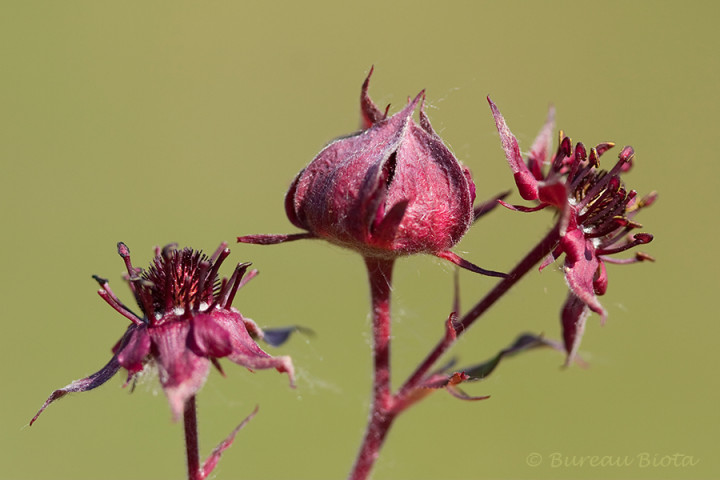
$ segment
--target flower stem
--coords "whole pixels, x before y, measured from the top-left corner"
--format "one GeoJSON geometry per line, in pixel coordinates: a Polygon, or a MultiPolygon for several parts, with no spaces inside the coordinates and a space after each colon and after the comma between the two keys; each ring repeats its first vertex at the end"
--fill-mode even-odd
{"type": "Polygon", "coordinates": [[[507,277],[499,281],[496,286],[456,323],[456,335],[453,339],[443,338],[429,354],[402,386],[397,396],[398,405],[401,409],[405,397],[413,392],[420,384],[437,361],[455,342],[457,338],[465,331],[532,268],[554,250],[560,238],[560,226],[558,222],[554,227],[512,270],[507,277]]]}
{"type": "Polygon", "coordinates": [[[445,335],[403,385],[396,395],[392,395],[390,387],[390,336],[391,330],[390,307],[391,279],[394,261],[372,258],[365,258],[370,283],[373,321],[374,362],[373,402],[364,439],[349,478],[351,480],[363,480],[368,477],[395,418],[415,401],[413,395],[440,357],[455,343],[456,339],[527,273],[555,248],[560,238],[560,225],[556,224],[554,228],[514,267],[507,277],[498,282],[494,288],[460,319],[454,325],[455,335],[445,335]]]}
{"type": "Polygon", "coordinates": [[[371,294],[374,348],[373,353],[374,368],[373,395],[371,410],[364,439],[349,478],[353,480],[359,480],[367,478],[375,462],[396,414],[393,410],[394,398],[391,393],[390,374],[390,338],[391,332],[390,299],[392,271],[395,260],[389,259],[365,258],[368,274],[371,294]]]}
{"type": "Polygon", "coordinates": [[[188,480],[199,480],[202,478],[200,468],[198,444],[197,424],[196,397],[193,395],[186,403],[184,413],[184,425],[188,474],[188,480]]]}

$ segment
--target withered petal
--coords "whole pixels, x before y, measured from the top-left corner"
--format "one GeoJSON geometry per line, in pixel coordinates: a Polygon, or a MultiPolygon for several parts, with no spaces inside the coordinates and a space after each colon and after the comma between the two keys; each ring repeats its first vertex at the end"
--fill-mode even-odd
{"type": "Polygon", "coordinates": [[[83,379],[77,380],[66,386],[51,393],[47,400],[28,424],[32,425],[43,411],[53,402],[69,393],[80,392],[91,390],[100,386],[106,382],[115,375],[121,366],[115,354],[108,363],[99,371],[83,379]]]}
{"type": "Polygon", "coordinates": [[[262,329],[263,333],[262,340],[269,345],[275,347],[283,345],[293,333],[298,332],[306,334],[313,334],[312,330],[298,325],[293,325],[293,326],[273,328],[269,329],[262,329]]]}

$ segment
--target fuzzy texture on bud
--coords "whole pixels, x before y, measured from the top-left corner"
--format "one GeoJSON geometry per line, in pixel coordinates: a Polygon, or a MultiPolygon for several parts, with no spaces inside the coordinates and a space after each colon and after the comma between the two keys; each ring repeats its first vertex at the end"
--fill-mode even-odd
{"type": "Polygon", "coordinates": [[[423,108],[424,92],[420,93],[401,111],[390,117],[380,111],[367,95],[369,75],[362,87],[361,101],[364,130],[352,135],[335,140],[322,150],[315,158],[295,179],[286,197],[287,216],[293,224],[333,243],[358,250],[365,256],[392,257],[405,254],[422,253],[436,254],[454,246],[466,232],[474,218],[473,207],[475,188],[469,172],[454,156],[432,128],[423,108]],[[411,117],[420,103],[419,124],[411,117]]]}

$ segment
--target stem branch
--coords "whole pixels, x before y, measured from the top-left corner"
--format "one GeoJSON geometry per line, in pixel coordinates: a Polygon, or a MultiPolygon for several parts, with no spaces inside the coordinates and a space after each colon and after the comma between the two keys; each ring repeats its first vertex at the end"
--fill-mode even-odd
{"type": "Polygon", "coordinates": [[[390,342],[391,330],[390,307],[391,280],[394,260],[371,258],[365,258],[371,290],[374,351],[373,355],[374,365],[373,400],[364,439],[349,478],[351,480],[364,480],[369,476],[393,422],[398,414],[413,403],[413,394],[420,386],[438,360],[455,342],[457,338],[466,330],[532,268],[554,250],[560,238],[560,228],[558,223],[512,270],[507,277],[498,282],[492,290],[450,328],[454,328],[455,335],[445,335],[394,396],[391,392],[390,373],[390,342]]]}
{"type": "Polygon", "coordinates": [[[494,288],[457,322],[456,335],[454,339],[443,338],[405,382],[398,393],[397,400],[402,405],[405,398],[415,390],[438,360],[472,324],[512,287],[532,268],[551,252],[559,240],[559,224],[556,224],[552,230],[514,267],[507,277],[499,281],[494,288]]]}

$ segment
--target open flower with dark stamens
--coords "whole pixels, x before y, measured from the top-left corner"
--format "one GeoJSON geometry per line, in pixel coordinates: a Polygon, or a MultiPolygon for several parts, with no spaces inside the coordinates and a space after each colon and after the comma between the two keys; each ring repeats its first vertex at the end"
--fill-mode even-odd
{"type": "Polygon", "coordinates": [[[245,275],[250,264],[238,264],[230,279],[219,279],[218,270],[230,252],[225,243],[210,257],[188,248],[177,250],[172,245],[156,251],[156,255],[148,270],[132,267],[128,248],[120,242],[117,250],[127,266],[129,284],[141,313],[135,313],[118,298],[110,288],[107,280],[94,276],[102,288],[97,292],[107,303],[131,322],[125,333],[112,350],[114,355],[106,366],[99,371],[53,392],[29,424],[34,422],[49,404],[69,393],[91,390],[105,383],[123,366],[128,373],[126,385],[148,366],[153,364],[158,367],[160,383],[168,399],[175,420],[183,413],[186,401],[200,389],[206,380],[211,364],[220,369],[218,359],[224,357],[251,370],[271,368],[287,373],[293,384],[293,366],[288,356],[272,357],[261,349],[252,338],[264,334],[253,322],[245,318],[231,305],[237,290],[257,274],[254,270],[245,275]]]}
{"type": "Polygon", "coordinates": [[[368,88],[371,71],[362,86],[361,97],[362,131],[336,139],[323,149],[294,179],[285,198],[286,213],[292,224],[307,232],[290,235],[250,235],[237,238],[242,243],[271,244],[304,238],[321,238],[338,245],[359,251],[365,257],[393,259],[399,256],[420,253],[433,254],[476,272],[497,276],[503,275],[482,269],[459,257],[450,250],[464,235],[477,215],[473,208],[475,187],[468,169],[457,160],[433,129],[424,110],[424,92],[420,93],[399,112],[389,117],[386,110],[382,112],[369,97],[368,88]],[[412,118],[419,105],[419,124],[412,118]]]}
{"type": "Polygon", "coordinates": [[[554,127],[554,111],[551,107],[547,120],[532,147],[526,162],[522,158],[517,141],[494,103],[488,98],[507,159],[513,172],[519,192],[524,199],[539,201],[538,205],[531,207],[514,206],[502,203],[511,209],[528,212],[554,206],[559,212],[559,242],[550,256],[540,267],[544,268],[565,253],[564,273],[570,291],[561,314],[565,347],[570,361],[577,351],[584,329],[586,319],[591,311],[600,314],[604,323],[607,313],[596,298],[607,291],[606,263],[626,264],[653,259],[644,253],[638,253],[632,258],[616,259],[613,255],[652,241],[653,236],[647,233],[632,233],[642,226],[632,220],[639,210],[652,204],[658,195],[654,192],[639,200],[636,190],[626,190],[620,177],[631,168],[634,158],[633,147],[626,146],[622,149],[614,166],[608,171],[599,169],[600,157],[615,144],[602,143],[589,150],[580,142],[573,146],[569,138],[560,131],[558,148],[554,156],[549,156],[552,131],[554,127]]]}

